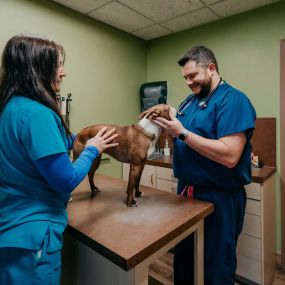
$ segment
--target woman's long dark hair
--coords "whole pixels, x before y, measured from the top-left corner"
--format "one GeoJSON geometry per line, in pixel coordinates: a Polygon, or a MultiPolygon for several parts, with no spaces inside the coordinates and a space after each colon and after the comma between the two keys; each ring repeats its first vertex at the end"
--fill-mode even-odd
{"type": "Polygon", "coordinates": [[[70,133],[60,113],[60,110],[57,101],[57,95],[54,89],[56,82],[57,68],[59,64],[59,53],[61,53],[63,57],[65,56],[63,47],[48,39],[37,35],[25,34],[20,34],[11,38],[7,43],[3,51],[0,72],[0,114],[7,103],[13,95],[21,95],[41,103],[55,112],[59,116],[68,136],[70,133]]]}

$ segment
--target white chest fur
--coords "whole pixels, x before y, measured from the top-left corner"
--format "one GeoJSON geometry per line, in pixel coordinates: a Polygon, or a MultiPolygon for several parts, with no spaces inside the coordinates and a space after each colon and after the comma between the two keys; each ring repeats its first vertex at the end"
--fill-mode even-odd
{"type": "Polygon", "coordinates": [[[162,130],[160,129],[162,128],[150,120],[144,117],[144,118],[139,121],[138,125],[144,129],[145,131],[151,135],[155,135],[155,138],[152,142],[150,146],[147,154],[147,158],[149,158],[151,154],[153,154],[155,150],[155,146],[160,135],[162,130]]]}

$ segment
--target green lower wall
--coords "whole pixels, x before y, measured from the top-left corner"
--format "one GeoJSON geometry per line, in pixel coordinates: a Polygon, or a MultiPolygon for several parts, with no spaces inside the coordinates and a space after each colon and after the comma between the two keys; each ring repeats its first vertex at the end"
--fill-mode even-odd
{"type": "Polygon", "coordinates": [[[277,215],[276,223],[277,227],[277,245],[276,249],[279,253],[281,248],[280,207],[280,189],[279,180],[280,158],[279,144],[280,138],[279,126],[280,74],[280,40],[285,38],[285,2],[283,1],[245,13],[211,23],[149,42],[147,49],[147,81],[167,80],[169,84],[169,103],[176,107],[179,103],[190,91],[186,85],[182,77],[180,68],[176,63],[186,50],[195,45],[205,45],[209,47],[214,51],[218,61],[220,73],[224,80],[245,92],[251,100],[257,111],[258,117],[277,117],[277,190],[276,203],[277,207],[276,211],[277,215]]]}
{"type": "MultiPolygon", "coordinates": [[[[67,56],[65,67],[68,76],[64,81],[62,88],[62,95],[72,92],[71,119],[71,129],[75,132],[88,125],[100,123],[110,123],[122,125],[129,124],[136,122],[139,111],[139,95],[138,91],[141,84],[147,81],[167,80],[169,85],[169,103],[176,106],[189,92],[180,73],[180,68],[176,63],[177,59],[189,48],[194,45],[201,44],[206,45],[213,49],[217,57],[221,75],[226,81],[248,94],[256,109],[259,117],[277,117],[277,174],[279,174],[280,164],[279,139],[280,53],[280,40],[285,38],[285,2],[282,1],[259,9],[218,21],[152,41],[148,43],[112,28],[59,5],[51,1],[23,0],[1,0],[0,9],[0,50],[2,50],[8,39],[17,33],[28,31],[45,35],[59,42],[65,47],[67,56]]],[[[102,163],[98,172],[116,177],[121,177],[121,164],[112,159],[102,163]]],[[[281,249],[280,230],[280,186],[277,182],[277,196],[276,200],[277,208],[277,252],[281,249]]]]}
{"type": "MultiPolygon", "coordinates": [[[[71,119],[71,128],[75,133],[87,125],[109,123],[123,125],[137,122],[137,118],[140,110],[139,99],[139,86],[146,81],[146,46],[144,41],[91,19],[51,1],[21,0],[0,0],[0,50],[2,51],[9,38],[21,32],[31,32],[44,35],[62,44],[66,51],[66,57],[65,68],[67,75],[63,82],[61,95],[65,97],[67,93],[72,92],[71,119]]],[[[121,178],[121,164],[112,159],[108,162],[103,162],[98,172],[121,178]]]]}

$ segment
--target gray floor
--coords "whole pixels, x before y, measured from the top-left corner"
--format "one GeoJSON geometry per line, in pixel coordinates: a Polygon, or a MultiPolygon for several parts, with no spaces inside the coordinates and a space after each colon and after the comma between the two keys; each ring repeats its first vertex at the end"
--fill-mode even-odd
{"type": "MultiPolygon", "coordinates": [[[[171,253],[167,253],[159,259],[152,263],[149,268],[149,285],[173,285],[173,269],[172,265],[173,259],[173,254],[171,253]]],[[[280,270],[277,269],[275,273],[274,278],[271,284],[272,285],[285,285],[285,273],[280,270]]],[[[237,285],[241,285],[243,284],[237,283],[234,284],[237,285]]]]}

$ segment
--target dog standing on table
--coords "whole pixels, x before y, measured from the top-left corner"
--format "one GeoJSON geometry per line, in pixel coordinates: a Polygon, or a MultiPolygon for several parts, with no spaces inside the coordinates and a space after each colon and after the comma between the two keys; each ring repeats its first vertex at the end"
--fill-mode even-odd
{"type": "MultiPolygon", "coordinates": [[[[151,121],[152,118],[158,117],[162,117],[169,120],[170,105],[160,104],[152,107],[146,111],[140,114],[139,119],[140,119],[139,123],[135,125],[123,126],[123,127],[114,125],[96,125],[85,128],[77,134],[73,148],[73,159],[75,160],[83,150],[85,147],[87,140],[95,136],[101,128],[107,126],[107,130],[115,128],[118,137],[114,139],[114,143],[118,142],[120,146],[108,149],[104,152],[117,160],[126,163],[130,163],[129,179],[126,194],[127,192],[127,204],[129,207],[133,206],[137,206],[137,202],[135,201],[133,192],[135,189],[135,197],[140,197],[144,195],[139,189],[140,179],[144,168],[145,162],[155,150],[156,143],[162,131],[161,127],[151,121]]],[[[94,173],[99,166],[101,161],[101,155],[95,159],[88,174],[90,187],[93,194],[99,190],[94,183],[94,173]]]]}

